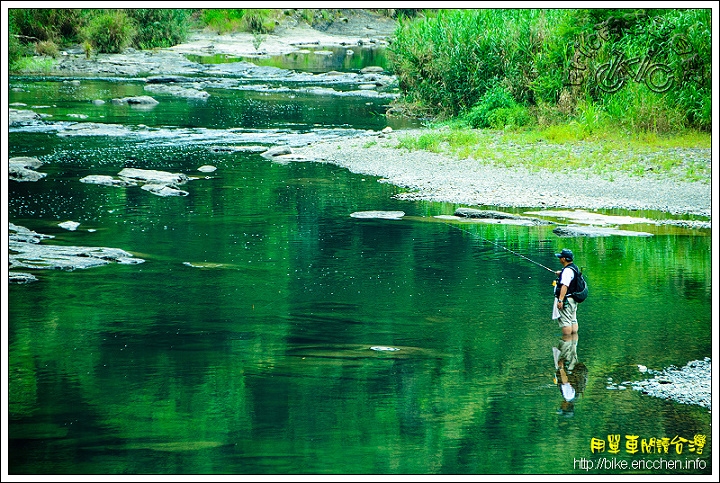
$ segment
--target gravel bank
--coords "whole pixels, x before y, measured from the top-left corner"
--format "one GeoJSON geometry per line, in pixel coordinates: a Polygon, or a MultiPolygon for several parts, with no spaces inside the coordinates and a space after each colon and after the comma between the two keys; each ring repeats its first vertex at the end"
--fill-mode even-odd
{"type": "MultiPolygon", "coordinates": [[[[295,149],[296,154],[345,167],[352,172],[381,177],[383,181],[411,190],[398,196],[403,199],[419,199],[473,205],[487,205],[501,207],[521,207],[656,210],[675,215],[688,214],[711,217],[711,183],[688,182],[668,176],[649,174],[642,177],[632,177],[623,173],[600,175],[587,172],[567,172],[562,174],[545,170],[532,172],[524,168],[493,166],[474,159],[461,159],[426,151],[410,151],[397,147],[400,136],[421,134],[427,130],[403,130],[384,135],[376,135],[318,143],[295,149]]],[[[689,155],[710,160],[710,149],[704,150],[687,150],[689,155]]],[[[546,145],[537,145],[531,149],[551,149],[546,145]]]]}
{"type": "Polygon", "coordinates": [[[703,360],[690,361],[685,367],[679,369],[673,366],[660,371],[647,371],[655,376],[651,379],[631,383],[634,390],[638,390],[645,394],[686,404],[695,404],[711,409],[711,359],[707,357],[703,360]]]}

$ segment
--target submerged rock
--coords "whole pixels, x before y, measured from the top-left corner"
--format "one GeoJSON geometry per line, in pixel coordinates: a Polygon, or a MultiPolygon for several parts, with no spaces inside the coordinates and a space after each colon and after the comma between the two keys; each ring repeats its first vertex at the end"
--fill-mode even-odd
{"type": "Polygon", "coordinates": [[[403,218],[405,216],[405,212],[401,211],[363,211],[359,212],[354,212],[349,215],[354,218],[371,219],[388,219],[395,220],[403,218]]]}
{"type": "Polygon", "coordinates": [[[20,182],[37,181],[48,175],[46,173],[36,172],[33,168],[37,168],[44,163],[33,157],[14,157],[9,159],[9,168],[8,166],[9,179],[20,182]]]}
{"type": "Polygon", "coordinates": [[[190,194],[187,191],[181,190],[171,186],[163,184],[148,183],[143,185],[141,189],[148,191],[156,195],[164,197],[173,196],[186,196],[190,194]]]}
{"type": "Polygon", "coordinates": [[[163,94],[196,99],[206,99],[211,96],[208,92],[192,87],[185,87],[177,85],[162,84],[158,84],[145,85],[144,89],[149,92],[157,94],[163,94]]]}
{"type": "Polygon", "coordinates": [[[160,103],[151,96],[131,96],[129,97],[119,98],[115,98],[111,100],[112,104],[117,105],[134,105],[153,106],[160,103]]]}

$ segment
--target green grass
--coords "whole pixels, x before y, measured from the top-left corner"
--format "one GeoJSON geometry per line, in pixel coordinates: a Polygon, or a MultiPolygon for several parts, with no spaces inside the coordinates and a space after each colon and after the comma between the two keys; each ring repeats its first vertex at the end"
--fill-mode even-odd
{"type": "Polygon", "coordinates": [[[49,74],[51,71],[56,61],[52,58],[32,56],[34,57],[22,57],[12,64],[9,69],[14,72],[31,73],[38,73],[49,74]]]}
{"type": "Polygon", "coordinates": [[[429,132],[418,135],[406,135],[398,138],[397,149],[422,150],[444,154],[462,159],[474,159],[483,164],[508,167],[512,166],[523,167],[531,171],[546,170],[554,171],[573,170],[615,178],[621,173],[635,177],[650,175],[665,175],[689,181],[711,182],[711,163],[686,160],[676,149],[696,148],[707,149],[711,147],[711,133],[691,131],[665,135],[646,133],[631,135],[618,129],[602,129],[589,133],[576,123],[544,128],[501,130],[479,130],[447,125],[435,125],[429,132]]]}

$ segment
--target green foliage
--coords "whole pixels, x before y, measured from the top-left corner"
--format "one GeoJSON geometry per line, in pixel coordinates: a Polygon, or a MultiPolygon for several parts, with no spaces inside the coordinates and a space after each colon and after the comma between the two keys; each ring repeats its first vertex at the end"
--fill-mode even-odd
{"type": "Polygon", "coordinates": [[[82,31],[83,37],[92,43],[94,50],[101,53],[121,53],[131,45],[137,32],[133,22],[123,10],[109,10],[102,13],[97,16],[93,17],[82,31]]]}
{"type": "Polygon", "coordinates": [[[200,16],[201,22],[211,30],[221,34],[240,30],[243,23],[243,18],[245,14],[245,9],[203,9],[200,16]]]}
{"type": "Polygon", "coordinates": [[[282,10],[274,9],[203,9],[200,16],[201,22],[211,30],[220,34],[232,32],[245,31],[253,33],[264,34],[271,33],[275,29],[277,17],[282,16],[282,10]]]}
{"type": "Polygon", "coordinates": [[[248,31],[253,33],[264,34],[271,33],[275,28],[275,18],[278,13],[276,10],[268,9],[246,9],[244,20],[245,25],[248,31]]]}
{"type": "Polygon", "coordinates": [[[590,135],[610,122],[632,129],[665,132],[693,128],[709,131],[711,127],[711,34],[710,9],[454,9],[411,19],[401,17],[394,42],[390,48],[389,59],[404,94],[403,102],[429,108],[439,118],[469,114],[470,124],[479,127],[496,127],[529,123],[535,115],[540,125],[576,120],[582,131],[590,135]],[[494,107],[487,93],[501,84],[516,104],[494,107]]]}
{"type": "Polygon", "coordinates": [[[502,117],[506,117],[508,112],[520,107],[509,92],[500,85],[496,85],[485,93],[480,102],[469,111],[465,118],[470,126],[474,128],[503,127],[496,125],[501,121],[502,117]]]}
{"type": "Polygon", "coordinates": [[[64,39],[74,40],[77,34],[77,28],[82,22],[82,11],[78,9],[57,9],[53,8],[35,9],[8,9],[9,21],[14,24],[18,34],[22,35],[27,40],[59,42],[64,39]]]}
{"type": "Polygon", "coordinates": [[[14,72],[32,73],[49,74],[56,61],[52,58],[31,56],[25,56],[19,58],[9,66],[9,69],[14,72]]]}
{"type": "Polygon", "coordinates": [[[137,33],[134,40],[135,45],[141,49],[149,49],[159,47],[170,47],[186,41],[188,37],[189,24],[192,10],[188,9],[127,9],[126,13],[134,22],[137,27],[137,33]]]}
{"type": "Polygon", "coordinates": [[[58,47],[56,43],[50,40],[43,41],[36,43],[35,50],[38,55],[42,55],[54,58],[58,56],[60,52],[58,47]]]}

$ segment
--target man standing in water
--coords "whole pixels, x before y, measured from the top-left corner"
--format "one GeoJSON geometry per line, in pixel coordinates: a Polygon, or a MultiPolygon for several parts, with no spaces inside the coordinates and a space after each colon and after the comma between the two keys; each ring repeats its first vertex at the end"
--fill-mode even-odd
{"type": "Polygon", "coordinates": [[[576,315],[577,307],[577,303],[572,296],[576,289],[577,282],[576,279],[579,271],[573,262],[573,254],[571,250],[564,248],[561,252],[556,254],[564,268],[555,272],[558,277],[555,288],[556,305],[560,316],[552,318],[558,318],[558,323],[562,331],[563,336],[567,335],[576,334],[578,330],[578,324],[576,315]]]}

